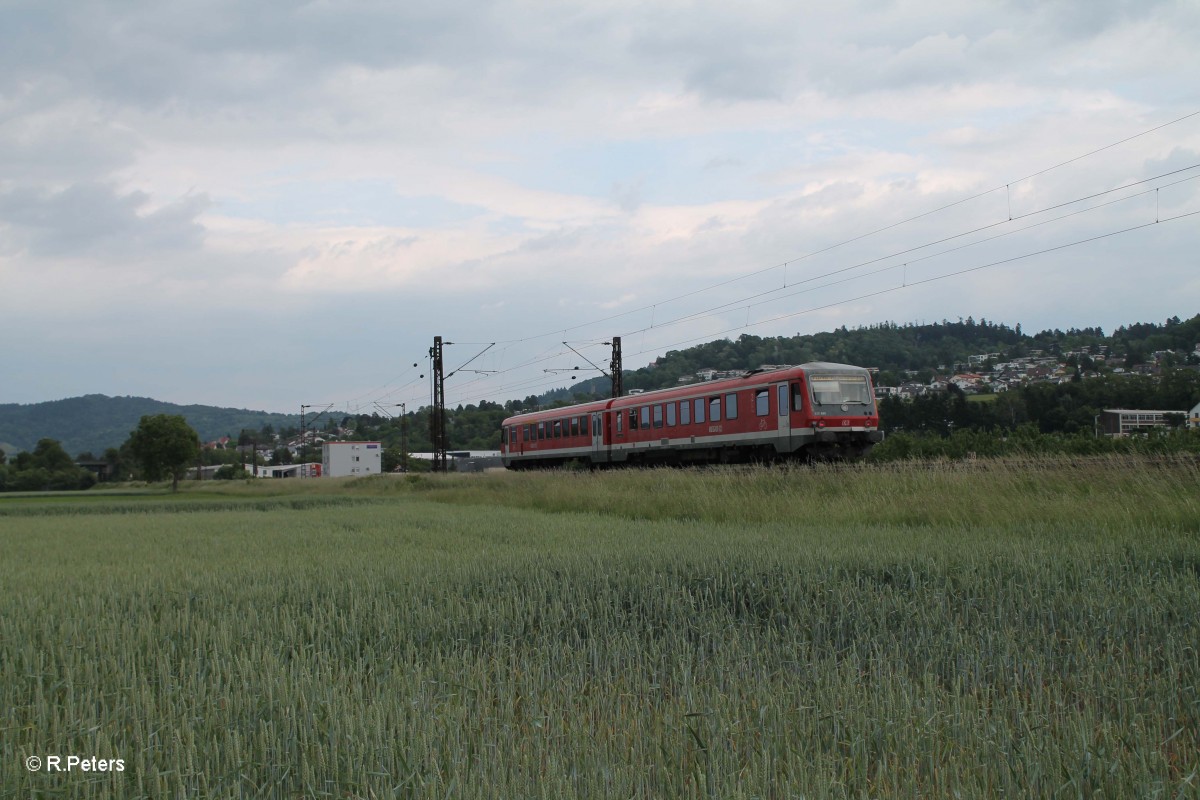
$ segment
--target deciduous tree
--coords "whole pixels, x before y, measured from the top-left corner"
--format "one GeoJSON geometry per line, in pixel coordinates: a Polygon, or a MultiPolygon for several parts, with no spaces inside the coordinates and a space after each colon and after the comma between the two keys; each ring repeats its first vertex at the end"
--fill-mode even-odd
{"type": "Polygon", "coordinates": [[[172,479],[172,490],[177,490],[179,481],[188,465],[196,461],[200,451],[199,437],[182,416],[160,414],[143,416],[136,430],[132,432],[128,443],[133,454],[141,465],[144,477],[152,481],[162,480],[169,475],[172,479]]]}

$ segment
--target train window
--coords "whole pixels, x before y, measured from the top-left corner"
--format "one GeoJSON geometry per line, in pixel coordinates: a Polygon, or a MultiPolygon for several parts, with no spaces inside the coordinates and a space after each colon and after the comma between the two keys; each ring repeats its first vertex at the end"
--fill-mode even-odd
{"type": "Polygon", "coordinates": [[[821,406],[871,405],[871,394],[865,374],[827,373],[815,373],[808,378],[814,405],[821,406]]]}
{"type": "Polygon", "coordinates": [[[666,404],[666,422],[667,426],[672,427],[676,425],[676,404],[674,402],[666,404]]]}
{"type": "Polygon", "coordinates": [[[688,425],[691,421],[691,402],[686,400],[680,403],[679,410],[679,419],[680,425],[688,425]]]}
{"type": "Polygon", "coordinates": [[[539,442],[546,438],[545,433],[545,423],[540,421],[537,425],[537,433],[536,438],[539,442]]]}
{"type": "Polygon", "coordinates": [[[522,440],[525,442],[530,442],[530,425],[524,425],[523,428],[522,440]]]}
{"type": "Polygon", "coordinates": [[[649,406],[643,406],[640,410],[640,422],[641,428],[645,429],[650,427],[650,410],[649,406]]]}
{"type": "Polygon", "coordinates": [[[629,425],[630,431],[638,430],[638,413],[637,409],[629,409],[629,425]]]}
{"type": "Polygon", "coordinates": [[[788,388],[786,384],[780,384],[777,388],[777,396],[778,416],[786,416],[788,408],[788,388]]]}
{"type": "Polygon", "coordinates": [[[553,437],[557,439],[562,437],[562,422],[559,420],[555,420],[553,424],[553,437]]]}
{"type": "Polygon", "coordinates": [[[694,422],[698,424],[705,422],[705,400],[702,398],[698,398],[694,400],[694,405],[695,417],[694,422]]]}
{"type": "Polygon", "coordinates": [[[721,420],[721,401],[720,397],[712,397],[709,401],[709,422],[717,422],[721,420]]]}
{"type": "Polygon", "coordinates": [[[738,415],[737,398],[737,393],[729,393],[725,395],[725,415],[726,419],[731,420],[737,419],[738,415]]]}
{"type": "Polygon", "coordinates": [[[792,405],[792,411],[803,411],[803,394],[800,383],[791,383],[792,405]]]}
{"type": "Polygon", "coordinates": [[[653,428],[659,428],[663,427],[664,421],[664,412],[662,404],[653,405],[653,428]]]}
{"type": "Polygon", "coordinates": [[[755,405],[756,415],[761,417],[770,415],[770,392],[766,389],[762,389],[755,392],[755,405]]]}
{"type": "Polygon", "coordinates": [[[585,415],[580,418],[580,425],[581,435],[585,436],[589,436],[589,417],[585,415]]]}
{"type": "Polygon", "coordinates": [[[618,411],[615,416],[616,416],[616,432],[619,436],[623,434],[623,423],[624,415],[618,411]]]}
{"type": "Polygon", "coordinates": [[[580,436],[580,426],[578,417],[574,417],[570,419],[571,427],[571,436],[580,436]]]}

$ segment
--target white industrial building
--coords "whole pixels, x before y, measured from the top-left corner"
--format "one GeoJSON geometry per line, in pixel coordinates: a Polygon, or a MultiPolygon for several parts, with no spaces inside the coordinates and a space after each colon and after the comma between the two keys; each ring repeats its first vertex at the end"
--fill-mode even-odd
{"type": "Polygon", "coordinates": [[[323,455],[322,474],[328,477],[338,477],[382,474],[382,445],[378,442],[325,442],[323,446],[323,455]]]}
{"type": "Polygon", "coordinates": [[[280,464],[258,465],[246,465],[246,469],[253,477],[264,478],[311,478],[320,477],[322,473],[322,465],[315,463],[306,463],[302,464],[280,464]]]}

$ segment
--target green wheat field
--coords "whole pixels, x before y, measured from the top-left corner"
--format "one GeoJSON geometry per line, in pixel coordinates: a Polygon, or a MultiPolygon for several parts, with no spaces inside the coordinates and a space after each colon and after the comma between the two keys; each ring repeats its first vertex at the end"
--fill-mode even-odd
{"type": "Polygon", "coordinates": [[[191,485],[174,496],[158,487],[0,499],[0,797],[142,798],[1200,798],[1200,471],[1195,460],[1111,458],[841,467],[526,473],[191,485]],[[122,772],[47,771],[52,755],[122,760],[122,772]]]}

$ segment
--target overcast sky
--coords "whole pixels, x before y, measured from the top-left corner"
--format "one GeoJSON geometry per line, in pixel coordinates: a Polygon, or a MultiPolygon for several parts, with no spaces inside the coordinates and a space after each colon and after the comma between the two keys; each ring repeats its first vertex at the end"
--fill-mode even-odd
{"type": "Polygon", "coordinates": [[[369,411],[377,404],[428,404],[428,351],[435,335],[445,336],[447,370],[485,352],[445,384],[450,404],[525,396],[566,382],[554,369],[588,365],[561,343],[605,364],[609,337],[623,336],[626,368],[642,366],[664,352],[725,336],[812,333],[836,327],[980,317],[1034,329],[1156,321],[1200,313],[1200,216],[1176,217],[1200,211],[1200,114],[1200,25],[1200,5],[1193,0],[769,2],[536,2],[459,0],[314,2],[186,0],[104,3],[4,0],[0,16],[0,402],[36,402],[96,392],[298,413],[301,403],[369,411]]]}

